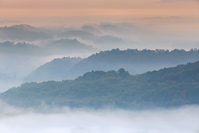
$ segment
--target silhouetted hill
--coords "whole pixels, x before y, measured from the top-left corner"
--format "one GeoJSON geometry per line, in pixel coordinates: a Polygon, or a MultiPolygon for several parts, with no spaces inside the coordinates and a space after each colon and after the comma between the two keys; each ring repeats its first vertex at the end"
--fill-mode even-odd
{"type": "Polygon", "coordinates": [[[16,44],[12,42],[6,41],[8,42],[0,42],[0,54],[9,55],[9,56],[12,55],[25,55],[40,54],[44,54],[44,51],[41,50],[41,48],[35,45],[33,45],[23,42],[25,43],[16,43],[16,44]]]}
{"type": "Polygon", "coordinates": [[[139,75],[133,76],[123,69],[119,69],[118,71],[110,71],[106,72],[100,71],[95,71],[89,72],[78,78],[74,80],[67,80],[59,82],[52,81],[40,83],[26,83],[19,87],[10,89],[6,92],[1,94],[0,97],[2,100],[12,105],[24,107],[34,107],[39,105],[44,104],[55,106],[85,107],[102,108],[107,106],[131,109],[138,109],[158,107],[173,107],[185,105],[189,104],[199,104],[199,62],[194,63],[189,63],[185,65],[180,65],[176,67],[162,69],[158,71],[149,72],[139,75]]]}
{"type": "Polygon", "coordinates": [[[39,81],[56,80],[60,80],[64,79],[68,77],[72,77],[74,75],[70,75],[70,73],[69,73],[72,67],[77,63],[82,60],[81,58],[77,58],[63,57],[65,58],[58,59],[54,59],[54,60],[43,65],[38,68],[34,71],[27,77],[26,77],[25,81],[32,81],[30,80],[34,79],[34,81],[39,81]]]}
{"type": "Polygon", "coordinates": [[[23,25],[16,25],[9,27],[0,27],[0,40],[5,40],[3,41],[12,40],[19,40],[30,41],[43,40],[50,39],[51,37],[50,35],[44,32],[39,31],[37,28],[27,25],[21,24],[23,25]]]}
{"type": "Polygon", "coordinates": [[[38,29],[30,25],[25,24],[21,24],[19,25],[14,25],[9,27],[11,28],[23,30],[36,31],[38,29]]]}
{"type": "Polygon", "coordinates": [[[86,45],[82,43],[75,39],[60,39],[62,40],[58,40],[47,43],[45,46],[39,46],[23,42],[23,43],[18,42],[18,43],[8,41],[4,42],[0,42],[0,54],[9,55],[32,55],[36,56],[41,55],[48,55],[59,54],[72,53],[82,52],[97,51],[92,46],[86,45]]]}
{"type": "Polygon", "coordinates": [[[80,42],[76,39],[63,39],[59,40],[56,40],[52,42],[47,44],[45,47],[45,48],[50,50],[50,52],[59,53],[74,52],[93,51],[95,50],[92,46],[86,45],[80,42]]]}
{"type": "MultiPolygon", "coordinates": [[[[177,49],[172,51],[164,50],[144,50],[130,49],[122,51],[118,49],[114,49],[110,51],[103,51],[99,53],[91,55],[90,57],[84,59],[77,63],[67,72],[67,67],[66,69],[62,67],[57,66],[57,70],[58,69],[63,72],[63,75],[65,72],[65,77],[66,79],[70,79],[76,77],[77,77],[89,71],[95,70],[95,71],[99,70],[106,71],[113,70],[117,70],[121,68],[123,68],[128,71],[132,74],[139,74],[145,72],[154,70],[158,70],[165,67],[170,67],[175,66],[179,64],[184,64],[188,62],[194,62],[199,60],[199,50],[192,50],[188,51],[182,50],[177,50],[177,49]]],[[[45,74],[41,71],[39,71],[35,70],[32,74],[38,75],[42,75],[45,74]]],[[[29,81],[39,81],[36,78],[29,75],[29,81]]],[[[51,69],[47,69],[43,71],[45,71],[49,73],[49,74],[53,74],[51,69]]],[[[53,79],[55,79],[53,76],[47,75],[53,79]]],[[[58,79],[65,78],[62,76],[58,79]]],[[[60,62],[64,62],[64,60],[60,60],[60,62]]],[[[49,77],[45,80],[50,79],[49,77]]],[[[59,77],[57,74],[57,78],[59,77]]]]}
{"type": "Polygon", "coordinates": [[[192,50],[188,51],[182,50],[177,50],[177,49],[172,51],[164,50],[144,50],[130,49],[122,51],[118,49],[114,49],[110,51],[104,51],[93,55],[83,60],[77,64],[76,65],[73,69],[79,74],[80,73],[82,74],[89,71],[94,70],[101,70],[105,71],[110,70],[117,70],[120,68],[124,68],[132,74],[138,74],[149,71],[153,70],[157,70],[162,68],[167,67],[175,66],[179,64],[184,64],[188,62],[193,62],[198,61],[199,57],[199,50],[192,50]]]}

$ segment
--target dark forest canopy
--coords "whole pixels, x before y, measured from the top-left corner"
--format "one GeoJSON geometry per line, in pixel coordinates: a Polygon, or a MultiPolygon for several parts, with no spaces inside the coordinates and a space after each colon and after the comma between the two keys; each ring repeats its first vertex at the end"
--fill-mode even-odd
{"type": "Polygon", "coordinates": [[[177,67],[167,68],[162,69],[158,71],[153,71],[138,75],[133,76],[123,69],[119,69],[118,71],[110,71],[106,72],[102,71],[94,71],[88,72],[78,78],[74,80],[52,81],[45,82],[39,83],[31,82],[33,83],[26,83],[17,88],[13,88],[5,92],[0,95],[0,99],[12,105],[23,107],[36,107],[42,104],[46,104],[52,106],[86,107],[97,108],[110,107],[114,107],[130,109],[141,109],[157,107],[173,107],[185,105],[195,104],[199,104],[199,61],[194,63],[189,63],[185,65],[178,65],[177,67]]]}

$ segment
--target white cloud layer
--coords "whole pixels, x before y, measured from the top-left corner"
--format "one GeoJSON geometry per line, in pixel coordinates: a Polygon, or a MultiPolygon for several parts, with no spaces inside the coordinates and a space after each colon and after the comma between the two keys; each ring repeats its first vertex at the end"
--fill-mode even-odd
{"type": "Polygon", "coordinates": [[[199,106],[192,106],[173,109],[162,109],[143,111],[136,111],[114,110],[109,110],[111,109],[94,111],[92,110],[73,110],[67,109],[55,110],[50,113],[34,113],[33,111],[21,110],[10,107],[4,104],[0,110],[0,132],[3,133],[53,133],[57,132],[58,133],[199,133],[199,106]]]}

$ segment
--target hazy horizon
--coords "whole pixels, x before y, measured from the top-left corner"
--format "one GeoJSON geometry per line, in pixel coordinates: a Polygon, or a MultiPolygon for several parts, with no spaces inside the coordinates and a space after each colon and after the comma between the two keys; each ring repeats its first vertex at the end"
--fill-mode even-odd
{"type": "Polygon", "coordinates": [[[0,114],[0,132],[5,133],[50,133],[54,132],[65,133],[199,133],[198,79],[199,55],[199,0],[94,0],[0,0],[0,114]],[[72,57],[82,57],[80,58],[70,58],[72,57]]]}
{"type": "MultiPolygon", "coordinates": [[[[125,49],[129,48],[148,49],[175,49],[175,48],[188,50],[192,48],[198,48],[199,38],[198,40],[199,30],[199,0],[142,0],[138,1],[132,0],[119,0],[115,1],[111,0],[107,1],[103,0],[94,0],[96,1],[89,0],[81,1],[73,0],[75,1],[63,0],[53,0],[49,1],[45,0],[36,1],[30,0],[0,0],[0,27],[10,26],[14,25],[25,24],[31,25],[38,28],[38,32],[47,30],[45,31],[49,34],[54,34],[52,37],[43,35],[40,39],[45,36],[47,40],[54,40],[61,37],[58,35],[69,30],[81,30],[89,32],[88,36],[97,37],[95,36],[102,37],[94,41],[87,38],[80,38],[79,33],[74,33],[79,36],[74,37],[84,44],[91,45],[100,50],[104,50],[116,48],[125,49]],[[111,42],[118,42],[116,46],[112,46],[111,42]],[[94,29],[97,32],[90,31],[94,29]],[[105,36],[109,35],[111,36],[105,38],[105,36]],[[86,25],[87,29],[83,29],[86,25]],[[103,41],[107,41],[106,45],[103,41]],[[101,43],[105,44],[101,47],[101,43]]],[[[68,38],[65,33],[61,38],[68,38]]],[[[33,45],[38,42],[32,40],[33,45]]],[[[21,40],[26,42],[29,40],[21,40]]],[[[31,36],[36,36],[36,33],[31,36]]],[[[67,35],[71,33],[70,31],[67,35]]]]}
{"type": "MultiPolygon", "coordinates": [[[[145,20],[146,21],[141,23],[157,22],[156,20],[159,18],[167,18],[175,16],[175,17],[182,18],[187,21],[194,20],[194,19],[198,21],[198,17],[199,13],[198,9],[199,5],[199,0],[140,0],[139,2],[134,0],[120,0],[116,1],[110,0],[111,1],[100,0],[90,1],[92,0],[81,1],[73,0],[75,1],[61,0],[54,1],[54,0],[49,1],[45,0],[36,1],[30,0],[17,0],[13,1],[9,0],[0,0],[1,8],[1,20],[1,25],[6,25],[10,22],[11,23],[26,23],[35,25],[40,26],[52,25],[56,24],[61,25],[70,25],[86,23],[112,22],[133,21],[137,19],[145,20]]],[[[188,23],[194,23],[193,21],[188,23]]],[[[182,23],[186,23],[185,21],[182,23]]]]}

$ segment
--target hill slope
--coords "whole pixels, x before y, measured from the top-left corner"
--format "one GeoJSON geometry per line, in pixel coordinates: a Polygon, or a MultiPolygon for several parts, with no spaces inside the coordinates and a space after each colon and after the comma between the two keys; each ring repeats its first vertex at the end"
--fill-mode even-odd
{"type": "Polygon", "coordinates": [[[32,81],[30,80],[34,79],[34,81],[39,81],[56,80],[60,80],[68,77],[72,77],[74,75],[70,75],[69,72],[72,67],[77,63],[82,60],[81,58],[77,58],[63,57],[65,58],[58,59],[54,59],[54,60],[43,65],[38,68],[34,71],[27,77],[26,77],[25,81],[32,81]]]}
{"type": "MultiPolygon", "coordinates": [[[[136,49],[128,50],[126,50],[122,51],[118,49],[113,49],[115,50],[101,52],[96,54],[94,54],[89,57],[82,60],[76,64],[69,70],[68,71],[67,67],[57,66],[57,70],[58,69],[63,72],[65,76],[64,78],[61,74],[59,78],[59,79],[63,78],[64,79],[69,79],[80,76],[87,72],[94,70],[96,71],[99,70],[106,71],[113,70],[117,70],[121,68],[123,68],[128,71],[132,74],[138,74],[149,71],[154,70],[158,70],[162,68],[167,67],[175,66],[179,64],[184,64],[188,62],[193,62],[198,61],[199,57],[199,50],[192,50],[188,51],[180,50],[175,50],[171,51],[165,50],[142,50],[140,51],[136,49]]],[[[28,77],[29,81],[39,81],[32,75],[41,75],[41,76],[45,74],[45,72],[40,71],[36,70],[28,77]]],[[[53,77],[51,78],[47,78],[44,80],[55,79],[52,72],[53,70],[51,69],[47,69],[43,71],[48,71],[48,73],[52,75],[47,75],[44,77],[53,77]]],[[[64,63],[66,61],[64,60],[60,60],[60,62],[64,63]]]]}
{"type": "Polygon", "coordinates": [[[131,75],[123,69],[119,69],[118,71],[111,71],[107,72],[99,71],[95,71],[89,72],[78,78],[74,80],[69,81],[69,80],[58,82],[52,81],[40,83],[26,83],[19,87],[11,89],[4,93],[0,94],[0,99],[12,105],[25,107],[29,107],[38,106],[44,103],[49,105],[58,106],[83,107],[88,107],[101,108],[105,106],[115,106],[121,108],[141,108],[164,107],[172,107],[184,105],[189,104],[199,104],[199,62],[194,63],[189,63],[186,65],[180,65],[176,67],[162,69],[158,71],[149,72],[139,75],[133,76],[131,75]]]}
{"type": "Polygon", "coordinates": [[[5,41],[10,40],[16,40],[31,41],[44,40],[52,38],[51,35],[47,34],[48,33],[38,31],[38,29],[29,25],[21,24],[23,25],[16,25],[9,27],[0,27],[0,39],[5,41]]]}

